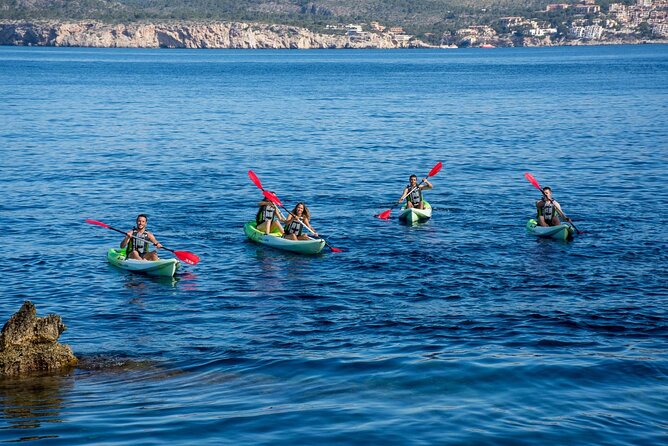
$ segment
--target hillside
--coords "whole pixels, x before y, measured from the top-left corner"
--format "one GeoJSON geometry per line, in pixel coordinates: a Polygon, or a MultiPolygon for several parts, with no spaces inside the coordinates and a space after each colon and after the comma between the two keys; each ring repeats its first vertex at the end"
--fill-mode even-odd
{"type": "Polygon", "coordinates": [[[541,10],[551,1],[543,0],[426,0],[419,1],[401,0],[217,0],[37,0],[0,0],[0,20],[98,20],[110,23],[128,23],[144,21],[211,20],[257,22],[297,25],[320,31],[327,25],[376,21],[389,26],[402,26],[409,34],[420,35],[427,33],[440,34],[445,31],[451,31],[472,24],[484,24],[504,15],[529,15],[535,11],[541,10]]]}

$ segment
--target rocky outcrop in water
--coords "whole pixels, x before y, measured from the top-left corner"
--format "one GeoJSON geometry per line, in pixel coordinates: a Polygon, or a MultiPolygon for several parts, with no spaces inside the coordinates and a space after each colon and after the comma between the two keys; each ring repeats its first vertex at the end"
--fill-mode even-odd
{"type": "Polygon", "coordinates": [[[226,48],[249,49],[263,48],[281,49],[354,48],[391,48],[430,47],[422,41],[415,39],[407,41],[395,40],[391,34],[368,33],[363,39],[352,39],[345,35],[320,34],[301,27],[253,23],[213,22],[206,23],[188,22],[157,24],[144,23],[110,24],[95,22],[0,22],[0,45],[90,47],[147,48],[226,48]]]}
{"type": "Polygon", "coordinates": [[[29,301],[25,301],[20,310],[11,317],[4,326],[0,335],[0,376],[14,376],[37,372],[45,372],[58,370],[76,365],[78,361],[69,346],[58,343],[59,336],[65,331],[66,327],[63,323],[60,316],[53,314],[43,317],[36,317],[36,307],[29,301]]]}

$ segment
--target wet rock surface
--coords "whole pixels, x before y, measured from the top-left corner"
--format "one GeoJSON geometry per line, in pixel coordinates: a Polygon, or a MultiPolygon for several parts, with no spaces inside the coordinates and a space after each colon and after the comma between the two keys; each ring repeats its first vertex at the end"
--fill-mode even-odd
{"type": "Polygon", "coordinates": [[[63,324],[60,316],[53,314],[43,317],[37,317],[36,309],[33,303],[29,301],[25,301],[21,308],[5,324],[0,335],[0,376],[15,376],[40,372],[47,372],[60,370],[77,365],[78,361],[70,347],[59,343],[58,339],[67,327],[63,324]]]}

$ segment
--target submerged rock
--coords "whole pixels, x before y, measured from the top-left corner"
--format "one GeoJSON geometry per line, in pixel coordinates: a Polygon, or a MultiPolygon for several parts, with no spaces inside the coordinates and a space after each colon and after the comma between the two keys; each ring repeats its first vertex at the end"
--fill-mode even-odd
{"type": "Polygon", "coordinates": [[[0,335],[0,376],[13,376],[37,372],[55,371],[76,365],[78,361],[69,346],[58,343],[59,336],[65,331],[66,327],[63,323],[60,316],[52,314],[42,318],[36,316],[36,309],[33,303],[29,301],[25,301],[20,310],[11,317],[4,326],[0,335]]]}

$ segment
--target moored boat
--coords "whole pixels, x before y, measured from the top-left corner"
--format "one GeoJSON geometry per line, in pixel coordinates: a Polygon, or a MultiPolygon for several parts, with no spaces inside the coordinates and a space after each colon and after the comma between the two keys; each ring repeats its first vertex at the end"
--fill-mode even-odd
{"type": "Polygon", "coordinates": [[[155,261],[128,259],[125,256],[125,249],[120,249],[112,248],[108,250],[107,259],[109,263],[119,268],[136,273],[141,273],[153,276],[168,277],[173,277],[180,266],[180,262],[176,259],[160,259],[155,261]]]}
{"type": "Polygon", "coordinates": [[[404,206],[400,211],[399,220],[408,224],[412,224],[425,222],[431,218],[432,213],[432,209],[430,205],[427,201],[423,200],[424,209],[410,208],[404,206]]]}
{"type": "Polygon", "coordinates": [[[255,242],[269,246],[274,248],[301,254],[317,254],[321,252],[325,245],[325,241],[322,239],[298,240],[290,240],[282,238],[281,234],[275,231],[267,235],[262,231],[257,230],[255,222],[249,222],[244,225],[244,232],[249,239],[255,242]]]}
{"type": "Polygon", "coordinates": [[[536,236],[546,238],[551,238],[561,240],[566,240],[574,236],[575,230],[571,225],[565,223],[555,226],[549,226],[547,227],[539,226],[535,219],[531,219],[527,222],[526,227],[528,232],[536,236]]]}

